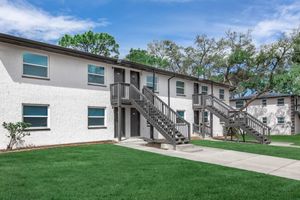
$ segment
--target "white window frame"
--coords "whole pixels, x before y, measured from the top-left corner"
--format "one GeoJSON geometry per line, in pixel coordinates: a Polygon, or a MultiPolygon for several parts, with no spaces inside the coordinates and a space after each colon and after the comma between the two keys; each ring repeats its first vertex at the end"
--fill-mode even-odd
{"type": "Polygon", "coordinates": [[[35,117],[37,118],[44,117],[42,118],[47,118],[47,127],[30,127],[25,130],[45,130],[50,129],[50,105],[48,104],[39,104],[27,103],[23,103],[22,106],[22,122],[24,122],[24,118],[28,117],[35,118],[35,117]],[[24,115],[24,106],[33,106],[40,107],[44,106],[42,107],[47,107],[47,111],[48,115],[46,116],[28,115],[24,115]]]}
{"type": "Polygon", "coordinates": [[[106,128],[106,118],[107,114],[106,107],[90,106],[88,106],[87,113],[87,127],[90,129],[102,128],[106,128]],[[88,113],[89,108],[100,109],[104,109],[104,115],[103,117],[101,116],[102,117],[96,116],[92,116],[90,117],[88,113]],[[89,125],[88,120],[90,119],[88,118],[104,118],[104,125],[90,126],[89,125]]]}
{"type": "MultiPolygon", "coordinates": [[[[156,91],[155,89],[155,85],[152,87],[154,87],[154,92],[158,93],[159,91],[159,78],[156,74],[155,76],[156,81],[157,79],[156,87],[156,91]]],[[[151,87],[147,84],[150,83],[149,81],[148,83],[148,77],[151,77],[153,80],[153,75],[147,75],[146,78],[146,87],[150,88],[151,87]]],[[[151,86],[153,83],[153,82],[151,82],[151,86]]],[[[155,80],[154,79],[154,84],[155,84],[155,80]]]]}
{"type": "Polygon", "coordinates": [[[45,79],[50,79],[50,59],[49,55],[46,54],[38,53],[30,51],[23,51],[22,54],[22,77],[32,78],[45,79]],[[24,53],[28,53],[36,55],[44,56],[47,57],[47,66],[35,64],[28,63],[24,62],[24,53]],[[42,76],[38,76],[32,75],[24,74],[24,64],[32,66],[42,67],[47,68],[47,77],[42,76]]]}
{"type": "Polygon", "coordinates": [[[283,98],[278,98],[277,101],[277,106],[284,106],[285,104],[285,99],[283,98]],[[283,99],[281,100],[283,100],[283,104],[279,104],[279,100],[283,99]]]}
{"type": "Polygon", "coordinates": [[[266,107],[267,105],[267,99],[262,99],[262,107],[266,107]]]}
{"type": "Polygon", "coordinates": [[[244,100],[236,100],[235,105],[236,108],[239,109],[237,108],[242,108],[244,105],[244,100]],[[237,107],[237,103],[239,102],[243,102],[242,106],[241,107],[237,107]]]}
{"type": "Polygon", "coordinates": [[[99,86],[106,86],[106,67],[105,67],[101,65],[92,63],[88,63],[87,66],[87,79],[88,85],[99,86]],[[103,84],[96,83],[90,82],[89,81],[89,75],[101,76],[101,77],[103,76],[104,82],[103,84]],[[96,67],[100,67],[98,68],[102,67],[104,70],[104,74],[102,75],[100,74],[93,73],[89,73],[89,66],[91,65],[96,67]]]}
{"type": "Polygon", "coordinates": [[[282,125],[285,124],[285,117],[284,117],[280,116],[282,117],[277,117],[277,123],[278,125],[282,125]],[[279,118],[282,118],[283,120],[283,122],[280,122],[279,118]]]}
{"type": "MultiPolygon", "coordinates": [[[[176,110],[176,114],[178,114],[180,116],[178,113],[179,112],[183,112],[183,116],[184,114],[183,118],[185,121],[186,116],[186,111],[184,110],[176,110]]],[[[177,120],[177,119],[176,117],[176,122],[177,124],[181,124],[182,123],[178,123],[177,120]]]]}
{"type": "Polygon", "coordinates": [[[262,122],[265,124],[269,123],[267,121],[267,117],[262,117],[262,122]],[[265,123],[264,121],[265,119],[265,123]]]}
{"type": "Polygon", "coordinates": [[[209,115],[208,111],[204,111],[204,114],[203,113],[204,118],[204,120],[203,118],[204,123],[208,123],[209,121],[209,115]],[[206,117],[205,115],[206,113],[207,115],[206,117]]]}
{"type": "Polygon", "coordinates": [[[185,91],[186,93],[185,88],[185,82],[180,80],[177,80],[176,83],[175,87],[176,85],[176,95],[179,96],[185,96],[185,91]],[[183,89],[183,94],[177,93],[177,88],[183,89]],[[183,83],[183,87],[179,87],[177,86],[177,82],[182,82],[183,83]]]}
{"type": "Polygon", "coordinates": [[[221,100],[225,100],[225,89],[220,88],[219,91],[219,99],[221,100]],[[221,98],[221,96],[222,94],[223,96],[222,97],[224,98],[221,98]],[[223,91],[223,93],[220,92],[223,91]]]}
{"type": "Polygon", "coordinates": [[[201,94],[207,95],[208,94],[208,90],[209,90],[207,85],[202,85],[201,88],[201,94]],[[203,90],[204,92],[203,88],[206,88],[206,92],[204,94],[203,90]]]}

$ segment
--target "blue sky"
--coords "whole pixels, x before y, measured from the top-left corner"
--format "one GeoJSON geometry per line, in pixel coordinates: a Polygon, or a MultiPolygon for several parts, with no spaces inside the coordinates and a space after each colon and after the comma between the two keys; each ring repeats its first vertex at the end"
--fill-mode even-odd
{"type": "Polygon", "coordinates": [[[0,0],[0,32],[12,34],[28,38],[52,43],[56,43],[58,38],[65,33],[73,34],[83,32],[90,29],[99,32],[106,32],[114,36],[120,45],[121,56],[126,55],[130,48],[147,48],[147,43],[156,40],[170,39],[182,45],[192,45],[194,39],[197,34],[205,34],[212,37],[221,37],[226,30],[246,31],[250,29],[257,45],[270,42],[279,35],[283,33],[289,32],[300,25],[300,2],[293,0],[271,0],[267,1],[257,0],[157,0],[97,0],[91,1],[69,0],[18,0],[14,1],[6,0],[0,0]]]}

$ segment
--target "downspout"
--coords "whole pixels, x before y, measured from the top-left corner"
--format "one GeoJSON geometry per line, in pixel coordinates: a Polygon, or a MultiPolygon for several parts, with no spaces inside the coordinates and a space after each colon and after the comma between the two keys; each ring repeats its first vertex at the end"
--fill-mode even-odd
{"type": "Polygon", "coordinates": [[[168,79],[168,105],[170,108],[170,80],[176,76],[174,75],[173,75],[169,78],[168,79]]]}
{"type": "MultiPolygon", "coordinates": [[[[212,138],[213,136],[213,115],[210,111],[210,124],[211,132],[210,133],[212,138]]],[[[213,90],[214,85],[212,81],[211,84],[211,95],[214,96],[214,88],[213,90]]]]}
{"type": "MultiPolygon", "coordinates": [[[[155,93],[155,70],[153,70],[152,87],[153,85],[152,89],[152,92],[155,93]]],[[[150,127],[150,139],[154,140],[154,128],[151,124],[150,127]]],[[[152,103],[154,104],[154,96],[152,99],[152,103]]]]}

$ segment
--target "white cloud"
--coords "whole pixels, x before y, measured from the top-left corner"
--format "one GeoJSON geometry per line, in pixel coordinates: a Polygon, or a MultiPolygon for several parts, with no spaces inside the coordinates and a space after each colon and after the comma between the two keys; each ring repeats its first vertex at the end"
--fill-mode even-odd
{"type": "Polygon", "coordinates": [[[65,34],[70,34],[88,30],[94,28],[98,26],[106,26],[110,23],[105,19],[100,19],[96,22],[91,20],[85,19],[79,19],[75,17],[71,16],[63,15],[59,15],[55,16],[36,7],[32,5],[25,1],[17,1],[13,2],[8,0],[0,0],[0,32],[18,35],[22,37],[32,38],[47,41],[51,41],[56,40],[65,34]]]}
{"type": "Polygon", "coordinates": [[[275,12],[267,19],[262,20],[257,23],[253,28],[253,35],[259,42],[264,41],[270,41],[274,39],[276,37],[281,34],[289,33],[291,32],[300,25],[300,2],[295,2],[297,3],[290,4],[290,5],[278,6],[275,12]]]}

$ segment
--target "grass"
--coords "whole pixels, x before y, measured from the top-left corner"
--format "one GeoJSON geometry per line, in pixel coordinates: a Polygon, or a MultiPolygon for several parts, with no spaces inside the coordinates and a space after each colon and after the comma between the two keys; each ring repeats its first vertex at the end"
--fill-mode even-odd
{"type": "Polygon", "coordinates": [[[240,199],[300,199],[300,181],[291,180],[257,173],[175,158],[134,150],[112,145],[90,145],[86,146],[69,147],[4,154],[0,155],[0,200],[22,200],[26,199],[35,200],[62,200],[77,199],[83,200],[106,199],[141,199],[145,200],[160,199],[209,199],[225,200],[240,199]]]}
{"type": "Polygon", "coordinates": [[[283,147],[266,145],[251,143],[245,143],[239,142],[241,143],[226,141],[228,142],[222,141],[216,141],[198,140],[194,140],[196,141],[192,141],[193,144],[202,146],[218,148],[238,151],[266,155],[293,159],[300,160],[300,148],[288,147],[283,147]]]}
{"type": "Polygon", "coordinates": [[[296,145],[300,146],[300,134],[295,134],[297,135],[272,135],[271,137],[271,141],[278,142],[282,142],[293,143],[291,144],[296,145]]]}

